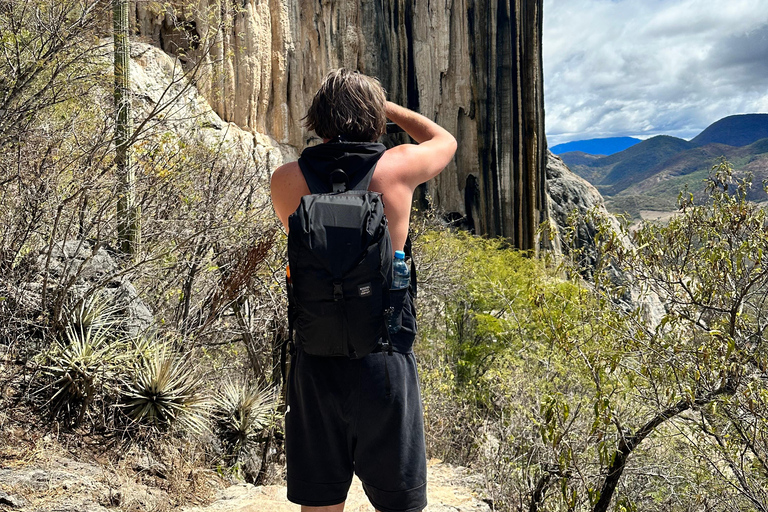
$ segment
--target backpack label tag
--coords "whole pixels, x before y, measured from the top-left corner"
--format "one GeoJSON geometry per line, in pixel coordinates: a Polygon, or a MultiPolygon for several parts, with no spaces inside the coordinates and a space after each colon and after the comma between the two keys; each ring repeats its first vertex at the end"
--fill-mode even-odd
{"type": "Polygon", "coordinates": [[[372,289],[371,284],[364,284],[366,285],[362,285],[358,286],[359,296],[362,297],[366,297],[372,295],[372,289]]]}

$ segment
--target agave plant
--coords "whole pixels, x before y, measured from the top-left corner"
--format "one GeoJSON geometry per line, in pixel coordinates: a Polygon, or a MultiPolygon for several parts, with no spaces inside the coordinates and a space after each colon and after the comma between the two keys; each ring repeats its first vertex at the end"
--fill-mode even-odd
{"type": "Polygon", "coordinates": [[[187,428],[196,433],[202,433],[207,427],[209,405],[202,393],[202,386],[190,362],[188,355],[178,354],[168,343],[162,343],[147,350],[147,344],[137,346],[137,352],[142,361],[135,367],[132,380],[126,383],[124,394],[126,398],[125,408],[128,414],[137,424],[163,430],[175,425],[187,428]]]}
{"type": "Polygon", "coordinates": [[[116,332],[117,316],[119,309],[114,306],[110,306],[104,299],[97,295],[93,295],[86,298],[81,299],[68,306],[63,308],[60,323],[65,326],[65,330],[70,329],[81,332],[90,329],[107,332],[116,332]]]}
{"type": "Polygon", "coordinates": [[[275,406],[276,398],[274,391],[262,389],[256,386],[251,385],[242,380],[229,380],[221,388],[215,402],[215,410],[214,414],[218,431],[229,457],[237,460],[240,454],[246,452],[257,443],[259,434],[268,424],[275,406]]]}
{"type": "Polygon", "coordinates": [[[96,392],[108,383],[121,363],[122,353],[115,345],[111,311],[93,301],[82,301],[76,307],[65,311],[64,336],[53,343],[47,352],[43,353],[43,372],[48,378],[48,383],[37,392],[51,391],[52,395],[48,403],[52,405],[54,417],[63,411],[70,414],[79,409],[76,425],[80,423],[88,406],[92,402],[96,392]]]}

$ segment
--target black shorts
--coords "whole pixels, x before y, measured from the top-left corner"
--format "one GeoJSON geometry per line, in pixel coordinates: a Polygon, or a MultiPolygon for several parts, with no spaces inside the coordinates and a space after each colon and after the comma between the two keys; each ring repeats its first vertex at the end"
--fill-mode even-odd
{"type": "MultiPolygon", "coordinates": [[[[380,512],[417,512],[426,507],[426,457],[423,426],[423,412],[415,356],[401,339],[393,339],[393,346],[409,350],[390,355],[385,352],[372,353],[360,359],[312,356],[299,349],[292,359],[288,382],[288,402],[285,422],[286,436],[287,489],[289,501],[306,506],[326,506],[338,504],[346,500],[353,473],[357,474],[370,501],[380,512]]],[[[415,324],[406,327],[405,338],[415,330],[415,324]]]]}

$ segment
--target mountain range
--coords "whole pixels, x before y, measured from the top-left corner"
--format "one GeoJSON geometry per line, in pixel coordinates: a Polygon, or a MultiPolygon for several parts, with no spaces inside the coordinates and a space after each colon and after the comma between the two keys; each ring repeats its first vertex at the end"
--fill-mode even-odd
{"type": "Polygon", "coordinates": [[[559,155],[572,171],[586,179],[596,187],[606,199],[607,206],[614,211],[625,212],[637,217],[639,210],[669,210],[675,208],[678,194],[686,188],[695,194],[703,191],[702,183],[712,168],[724,158],[733,166],[737,176],[751,171],[754,177],[750,199],[762,201],[768,197],[760,185],[763,179],[768,179],[768,114],[743,114],[726,117],[712,124],[690,141],[665,135],[659,135],[637,143],[626,149],[610,155],[597,155],[582,151],[569,151],[559,155]]]}
{"type": "Polygon", "coordinates": [[[642,141],[641,139],[630,137],[613,137],[609,138],[599,138],[575,141],[559,144],[549,148],[554,154],[559,155],[570,152],[581,152],[593,155],[610,155],[624,150],[642,141]]]}

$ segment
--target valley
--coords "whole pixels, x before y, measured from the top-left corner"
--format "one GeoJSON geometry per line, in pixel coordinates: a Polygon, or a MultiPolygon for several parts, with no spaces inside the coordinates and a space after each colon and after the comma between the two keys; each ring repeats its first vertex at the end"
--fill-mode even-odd
{"type": "Polygon", "coordinates": [[[749,200],[762,201],[768,199],[762,184],[768,177],[768,114],[733,115],[717,121],[690,141],[664,135],[655,136],[617,153],[606,156],[577,152],[567,152],[559,155],[571,170],[594,185],[605,198],[608,209],[615,213],[622,213],[635,220],[649,216],[641,213],[651,211],[666,212],[675,210],[680,193],[692,193],[697,201],[702,199],[704,192],[704,182],[713,167],[725,159],[733,166],[736,178],[752,175],[752,186],[748,194],[749,200]]]}

